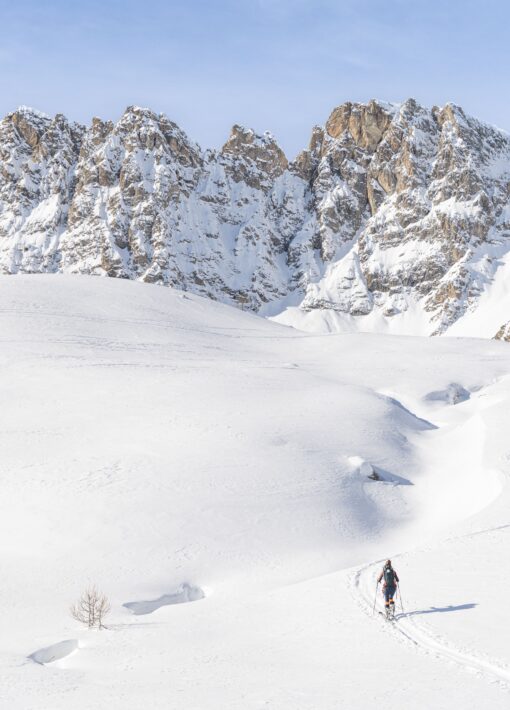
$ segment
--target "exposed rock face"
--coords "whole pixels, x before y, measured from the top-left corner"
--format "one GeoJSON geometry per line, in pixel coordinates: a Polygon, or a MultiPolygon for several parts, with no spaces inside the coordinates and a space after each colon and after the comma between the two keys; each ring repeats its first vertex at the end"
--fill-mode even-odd
{"type": "Polygon", "coordinates": [[[347,130],[357,147],[374,152],[380,142],[390,123],[392,118],[391,114],[376,102],[372,101],[367,105],[346,103],[333,111],[325,126],[327,134],[333,138],[340,138],[347,130]]]}
{"type": "Polygon", "coordinates": [[[494,337],[496,338],[494,339],[510,342],[510,321],[507,322],[507,323],[501,326],[501,327],[494,337]]]}
{"type": "Polygon", "coordinates": [[[288,162],[283,152],[277,144],[274,138],[268,133],[261,137],[256,135],[252,130],[248,130],[235,124],[228,140],[222,148],[221,155],[227,172],[231,175],[235,182],[243,182],[252,187],[266,191],[270,189],[275,179],[284,173],[288,166],[288,162]]]}
{"type": "MultiPolygon", "coordinates": [[[[465,115],[458,106],[426,109],[409,99],[401,107],[372,101],[365,105],[347,103],[334,110],[323,128],[315,128],[308,148],[290,164],[272,136],[235,126],[221,151],[202,151],[171,121],[146,109],[130,107],[116,124],[95,119],[89,128],[71,124],[61,114],[52,119],[29,109],[20,109],[0,122],[0,270],[5,273],[56,271],[107,275],[172,285],[265,313],[277,313],[289,299],[306,311],[326,309],[348,316],[380,315],[391,319],[411,308],[419,310],[430,324],[429,333],[442,333],[463,314],[475,306],[510,246],[510,137],[465,115]]],[[[508,324],[500,336],[508,340],[508,324]]]]}

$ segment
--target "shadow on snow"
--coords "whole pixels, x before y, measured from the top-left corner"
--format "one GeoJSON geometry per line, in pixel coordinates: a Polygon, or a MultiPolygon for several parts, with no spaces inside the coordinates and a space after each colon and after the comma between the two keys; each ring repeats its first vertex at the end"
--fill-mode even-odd
{"type": "Polygon", "coordinates": [[[475,608],[477,605],[477,603],[466,603],[459,605],[451,605],[444,607],[430,607],[429,609],[419,610],[408,612],[399,613],[396,618],[404,618],[418,615],[422,615],[436,613],[443,613],[455,611],[462,611],[475,608]]]}

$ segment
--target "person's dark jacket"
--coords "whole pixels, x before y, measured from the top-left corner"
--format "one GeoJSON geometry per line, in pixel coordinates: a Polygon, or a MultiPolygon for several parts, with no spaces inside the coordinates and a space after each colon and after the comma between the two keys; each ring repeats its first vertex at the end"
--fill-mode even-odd
{"type": "MultiPolygon", "coordinates": [[[[393,573],[395,582],[399,584],[399,578],[396,572],[393,567],[390,567],[393,573]]],[[[380,574],[377,581],[378,585],[384,578],[384,572],[386,568],[383,568],[383,569],[380,574]]],[[[383,588],[386,587],[386,583],[384,580],[383,588]]]]}

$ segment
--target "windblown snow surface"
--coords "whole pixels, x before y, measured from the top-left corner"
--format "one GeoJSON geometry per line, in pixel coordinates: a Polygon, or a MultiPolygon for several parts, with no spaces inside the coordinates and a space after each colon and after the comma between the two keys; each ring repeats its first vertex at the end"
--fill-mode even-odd
{"type": "Polygon", "coordinates": [[[252,710],[479,709],[507,710],[510,703],[510,565],[510,436],[510,345],[474,339],[434,339],[385,335],[303,333],[189,294],[133,282],[55,275],[0,277],[0,514],[1,562],[0,707],[9,710],[141,710],[252,710]],[[390,555],[400,576],[403,605],[394,624],[371,612],[380,560],[390,555]],[[104,631],[86,631],[71,618],[67,609],[92,582],[108,595],[113,606],[104,631]],[[373,468],[382,481],[366,477],[373,468]]]}

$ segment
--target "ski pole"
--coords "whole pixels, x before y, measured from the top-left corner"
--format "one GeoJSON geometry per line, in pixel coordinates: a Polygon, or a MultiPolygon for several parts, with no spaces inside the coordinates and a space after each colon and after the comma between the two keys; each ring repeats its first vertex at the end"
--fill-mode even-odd
{"type": "Polygon", "coordinates": [[[398,594],[399,592],[399,597],[401,608],[402,613],[405,614],[403,606],[402,596],[400,586],[400,584],[397,584],[398,594]]]}
{"type": "Polygon", "coordinates": [[[374,615],[375,611],[376,604],[377,598],[377,594],[379,582],[377,582],[376,585],[375,597],[374,599],[373,612],[372,612],[374,615]]]}

